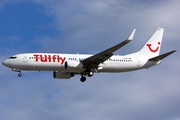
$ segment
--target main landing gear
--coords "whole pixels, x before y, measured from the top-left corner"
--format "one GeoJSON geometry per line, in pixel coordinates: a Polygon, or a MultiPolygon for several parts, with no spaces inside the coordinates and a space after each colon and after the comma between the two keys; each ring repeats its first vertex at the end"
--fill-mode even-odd
{"type": "Polygon", "coordinates": [[[86,81],[86,77],[85,76],[91,77],[92,77],[94,73],[92,72],[88,72],[87,75],[86,73],[84,77],[83,73],[81,76],[80,80],[81,82],[85,82],[86,81]]]}
{"type": "Polygon", "coordinates": [[[82,74],[82,77],[80,79],[81,82],[85,82],[86,80],[86,76],[85,78],[82,74]]]}

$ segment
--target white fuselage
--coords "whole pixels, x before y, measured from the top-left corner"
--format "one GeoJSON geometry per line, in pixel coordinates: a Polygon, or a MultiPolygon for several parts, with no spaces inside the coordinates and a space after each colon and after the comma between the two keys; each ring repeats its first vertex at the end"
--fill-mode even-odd
{"type": "MultiPolygon", "coordinates": [[[[73,69],[65,69],[65,62],[68,61],[78,61],[78,62],[91,56],[93,55],[77,54],[61,54],[43,53],[29,53],[25,54],[20,54],[16,55],[5,61],[4,60],[4,65],[6,65],[8,67],[13,69],[14,71],[19,70],[26,70],[45,71],[52,71],[71,72],[76,72],[78,73],[83,72],[83,69],[78,69],[78,67],[73,69]]],[[[156,62],[147,63],[148,60],[145,59],[140,57],[137,57],[137,55],[132,55],[120,56],[116,55],[111,57],[103,63],[99,65],[98,70],[93,72],[124,72],[131,71],[144,68],[147,68],[151,66],[156,64],[156,62]]]]}

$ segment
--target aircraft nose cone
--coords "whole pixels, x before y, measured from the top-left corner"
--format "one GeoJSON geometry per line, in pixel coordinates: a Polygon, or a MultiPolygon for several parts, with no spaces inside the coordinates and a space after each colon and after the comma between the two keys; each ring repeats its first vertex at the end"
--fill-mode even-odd
{"type": "Polygon", "coordinates": [[[6,60],[1,63],[5,66],[8,66],[9,64],[9,60],[6,60]]]}

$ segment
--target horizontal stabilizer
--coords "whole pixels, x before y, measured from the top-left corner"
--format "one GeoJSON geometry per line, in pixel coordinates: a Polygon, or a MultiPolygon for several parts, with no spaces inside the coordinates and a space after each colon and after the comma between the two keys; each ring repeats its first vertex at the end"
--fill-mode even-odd
{"type": "Polygon", "coordinates": [[[154,57],[148,60],[153,61],[157,61],[161,60],[175,52],[177,51],[175,50],[172,51],[167,53],[154,57]]]}

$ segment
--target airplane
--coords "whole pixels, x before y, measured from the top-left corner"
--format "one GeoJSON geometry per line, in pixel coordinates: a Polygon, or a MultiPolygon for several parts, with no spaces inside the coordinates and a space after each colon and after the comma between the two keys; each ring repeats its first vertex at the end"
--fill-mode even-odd
{"type": "Polygon", "coordinates": [[[18,75],[20,78],[22,75],[21,71],[23,70],[34,71],[53,71],[53,77],[59,79],[69,79],[74,76],[77,75],[81,75],[80,82],[85,82],[86,81],[86,77],[91,77],[95,74],[93,73],[107,72],[114,73],[125,72],[143,69],[144,68],[149,68],[155,65],[157,65],[161,63],[162,59],[177,51],[175,50],[159,55],[164,31],[164,28],[158,28],[143,47],[137,52],[129,54],[122,56],[118,55],[114,55],[115,50],[116,51],[128,43],[133,39],[136,29],[134,29],[128,38],[122,42],[110,48],[98,53],[93,55],[87,54],[68,54],[46,53],[27,53],[14,55],[8,59],[2,62],[3,65],[7,67],[12,69],[12,71],[19,72],[18,75]]]}

